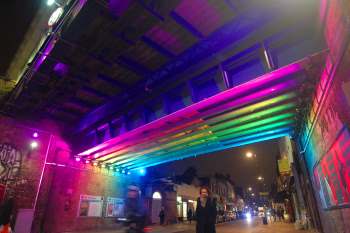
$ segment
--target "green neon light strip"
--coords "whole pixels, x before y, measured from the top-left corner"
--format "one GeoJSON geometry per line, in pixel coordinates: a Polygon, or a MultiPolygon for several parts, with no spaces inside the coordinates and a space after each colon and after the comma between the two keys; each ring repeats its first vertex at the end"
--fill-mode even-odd
{"type": "Polygon", "coordinates": [[[228,122],[222,123],[219,125],[218,125],[211,127],[211,130],[215,132],[216,131],[218,131],[226,129],[243,123],[248,121],[252,121],[252,120],[265,117],[279,112],[294,108],[295,106],[295,104],[294,103],[290,103],[284,105],[278,106],[265,110],[255,113],[247,115],[243,117],[237,118],[239,119],[232,120],[228,122]]]}
{"type": "MultiPolygon", "coordinates": [[[[242,136],[247,134],[245,132],[249,130],[253,132],[260,132],[257,130],[259,130],[258,126],[262,126],[266,128],[273,128],[278,126],[281,125],[281,126],[292,122],[290,119],[286,119],[286,118],[290,118],[294,115],[292,114],[287,113],[280,116],[278,116],[262,120],[238,127],[230,129],[229,136],[232,137],[237,137],[242,136]],[[286,120],[283,122],[278,122],[282,120],[286,120]]],[[[130,161],[141,160],[146,159],[146,157],[152,157],[159,156],[159,154],[155,154],[152,153],[148,154],[143,154],[137,157],[129,157],[129,158],[117,163],[118,165],[126,163],[130,161]]],[[[226,136],[224,137],[220,137],[221,141],[222,140],[227,136],[228,136],[226,132],[223,136],[226,136]]],[[[218,135],[215,132],[215,136],[221,136],[219,135],[218,135]]],[[[164,151],[165,154],[168,151],[164,151]]]]}
{"type": "Polygon", "coordinates": [[[282,122],[277,122],[272,124],[268,124],[260,127],[255,127],[249,130],[245,130],[237,133],[231,133],[224,136],[220,136],[219,139],[222,140],[226,140],[241,136],[255,133],[259,132],[276,128],[281,127],[295,123],[293,119],[289,119],[291,120],[280,121],[282,122]]]}
{"type": "Polygon", "coordinates": [[[205,149],[198,151],[193,151],[195,152],[187,151],[183,153],[187,154],[178,157],[170,154],[171,158],[159,161],[150,161],[140,164],[136,164],[132,166],[128,167],[131,169],[136,169],[142,167],[148,167],[158,165],[164,163],[173,161],[187,158],[203,154],[211,153],[217,151],[219,151],[231,148],[249,144],[268,140],[281,137],[290,135],[291,132],[286,133],[282,133],[274,135],[264,137],[251,140],[245,141],[230,145],[221,147],[215,147],[205,149]]]}
{"type": "MultiPolygon", "coordinates": [[[[232,118],[232,117],[250,113],[259,109],[290,99],[294,98],[296,96],[295,93],[289,93],[269,99],[250,106],[244,107],[240,109],[227,113],[223,115],[219,115],[216,117],[212,118],[207,122],[215,122],[220,121],[228,117],[232,118]]],[[[130,153],[126,152],[114,155],[113,154],[107,155],[98,159],[98,161],[105,162],[110,162],[114,163],[114,162],[129,158],[131,156],[138,156],[138,152],[134,152],[130,153]]],[[[190,135],[194,136],[197,132],[198,133],[204,132],[202,130],[193,133],[185,135],[175,139],[169,139],[170,143],[172,143],[177,139],[187,138],[190,135]]],[[[146,145],[151,143],[147,142],[136,146],[140,147],[143,145],[147,147],[141,150],[146,150],[152,147],[146,145]]],[[[203,124],[199,124],[189,128],[195,129],[207,124],[205,121],[203,124]]],[[[169,136],[178,134],[181,132],[176,132],[169,136]]],[[[180,140],[177,144],[183,144],[180,140]]],[[[182,132],[190,129],[188,128],[182,131],[182,132]]],[[[249,121],[249,117],[245,119],[249,121]]],[[[168,146],[172,146],[171,144],[168,146]]],[[[165,146],[167,145],[162,145],[165,146]]]]}
{"type": "MultiPolygon", "coordinates": [[[[289,103],[255,113],[227,122],[221,124],[201,131],[196,132],[193,134],[186,135],[174,141],[172,141],[163,145],[156,146],[153,150],[150,148],[145,150],[151,150],[150,152],[175,146],[179,145],[186,144],[194,140],[201,140],[212,136],[210,131],[217,131],[245,123],[245,122],[253,120],[256,118],[261,118],[272,114],[290,109],[295,107],[295,103],[289,103]]],[[[126,162],[132,160],[130,159],[135,159],[135,155],[137,158],[143,156],[142,152],[138,152],[132,155],[128,154],[121,156],[115,158],[110,160],[102,160],[107,162],[114,163],[123,159],[125,159],[126,162]]],[[[266,119],[266,121],[274,121],[275,118],[279,119],[278,116],[266,119]]],[[[240,131],[240,127],[237,126],[237,131],[240,131]]],[[[254,123],[247,124],[248,129],[250,127],[249,125],[254,123]]],[[[220,135],[220,133],[215,133],[216,135],[220,135]]],[[[286,115],[282,114],[281,116],[286,115]]],[[[244,126],[240,126],[243,127],[246,125],[242,125],[244,126]]]]}
{"type": "Polygon", "coordinates": [[[229,112],[228,112],[224,114],[217,114],[213,117],[208,117],[204,118],[206,123],[208,124],[212,124],[216,123],[220,121],[224,121],[228,119],[237,117],[241,115],[249,114],[253,112],[267,107],[284,101],[289,100],[296,97],[296,93],[288,93],[283,95],[272,98],[258,103],[229,112]]]}
{"type": "MultiPolygon", "coordinates": [[[[217,146],[221,147],[230,144],[242,142],[253,139],[265,137],[273,135],[282,133],[291,132],[293,128],[289,127],[285,127],[277,129],[276,129],[260,133],[254,134],[247,136],[240,137],[225,143],[217,146]]],[[[148,157],[144,159],[142,160],[144,161],[138,161],[130,162],[123,165],[126,166],[132,166],[135,164],[143,164],[150,160],[160,161],[166,159],[170,156],[173,157],[173,156],[177,156],[179,154],[189,153],[188,150],[195,150],[198,154],[198,150],[202,150],[209,149],[207,148],[213,145],[211,144],[205,144],[207,145],[202,145],[185,149],[185,150],[178,151],[169,155],[168,153],[167,155],[160,158],[158,157],[153,159],[148,157]]]]}
{"type": "MultiPolygon", "coordinates": [[[[265,125],[258,127],[254,124],[250,130],[246,128],[240,131],[235,132],[220,138],[220,140],[224,140],[224,139],[243,136],[248,134],[251,133],[261,132],[262,130],[266,130],[275,128],[280,126],[280,127],[284,126],[288,124],[292,124],[294,121],[291,119],[285,119],[284,121],[280,122],[270,122],[266,123],[269,125],[265,125]]],[[[128,164],[128,162],[138,160],[136,159],[141,160],[145,159],[150,156],[152,157],[159,156],[165,153],[169,153],[169,150],[161,150],[159,153],[149,153],[145,154],[145,153],[140,156],[134,157],[130,157],[126,159],[116,163],[116,165],[128,164]]],[[[182,148],[186,148],[188,144],[184,144],[179,149],[179,145],[176,149],[181,150],[182,148]]],[[[202,140],[212,140],[212,138],[211,137],[207,137],[202,140]]],[[[109,161],[113,163],[117,161],[109,161]]],[[[215,138],[216,140],[216,136],[214,133],[215,138]]],[[[200,141],[200,139],[197,140],[200,141]]]]}
{"type": "Polygon", "coordinates": [[[230,128],[225,130],[221,130],[217,132],[214,131],[215,135],[220,136],[224,136],[230,133],[233,133],[248,129],[275,122],[281,120],[293,117],[295,115],[292,113],[285,113],[280,115],[268,118],[263,120],[257,121],[250,123],[237,127],[230,128]]]}
{"type": "MultiPolygon", "coordinates": [[[[255,122],[251,123],[250,130],[244,125],[238,128],[244,128],[239,131],[240,130],[237,130],[228,135],[225,135],[225,137],[220,137],[220,141],[221,140],[229,138],[240,137],[248,134],[249,133],[255,133],[260,132],[263,130],[271,129],[283,126],[290,124],[292,124],[294,121],[290,119],[285,119],[280,116],[276,116],[274,120],[276,120],[277,118],[277,122],[262,120],[257,123],[259,123],[260,124],[256,124],[257,122],[255,122]],[[256,126],[261,125],[262,123],[263,127],[258,127],[256,126]],[[278,121],[278,120],[282,120],[280,119],[284,119],[284,121],[278,121]],[[264,125],[264,124],[268,124],[269,125],[264,125]]],[[[122,162],[130,162],[141,161],[147,159],[151,157],[158,157],[162,155],[156,154],[151,154],[149,155],[145,155],[139,159],[131,158],[122,162]]],[[[286,117],[290,116],[288,113],[286,117]]],[[[167,151],[164,153],[168,153],[167,151]]],[[[271,119],[270,117],[268,120],[271,119]]],[[[118,163],[121,164],[123,163],[118,163]]]]}

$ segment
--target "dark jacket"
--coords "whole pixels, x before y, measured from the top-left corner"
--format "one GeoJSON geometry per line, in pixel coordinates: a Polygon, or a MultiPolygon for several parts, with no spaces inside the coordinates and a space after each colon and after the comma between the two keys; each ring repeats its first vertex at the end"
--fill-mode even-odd
{"type": "Polygon", "coordinates": [[[216,200],[214,199],[208,198],[205,208],[204,206],[203,208],[200,202],[200,200],[198,197],[197,201],[196,218],[197,222],[196,227],[196,233],[214,233],[216,232],[215,227],[217,211],[216,208],[216,200]]]}

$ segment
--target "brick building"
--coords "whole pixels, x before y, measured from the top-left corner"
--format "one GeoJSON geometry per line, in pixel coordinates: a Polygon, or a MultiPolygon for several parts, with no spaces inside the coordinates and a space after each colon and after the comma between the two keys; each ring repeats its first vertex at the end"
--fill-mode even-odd
{"type": "MultiPolygon", "coordinates": [[[[32,232],[38,232],[42,230],[51,233],[102,228],[114,228],[116,224],[115,214],[107,211],[118,199],[121,203],[120,208],[125,197],[125,188],[129,183],[138,183],[138,176],[121,174],[88,164],[78,163],[73,160],[69,145],[57,134],[52,134],[44,130],[40,130],[30,125],[16,121],[6,117],[0,117],[0,185],[5,188],[2,194],[3,199],[15,197],[15,232],[22,232],[32,228],[32,232]]],[[[53,126],[42,122],[54,132],[53,126]]]]}

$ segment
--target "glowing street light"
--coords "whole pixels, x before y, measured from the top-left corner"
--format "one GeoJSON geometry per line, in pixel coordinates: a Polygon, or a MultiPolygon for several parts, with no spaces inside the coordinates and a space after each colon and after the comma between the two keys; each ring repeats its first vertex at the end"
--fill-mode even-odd
{"type": "Polygon", "coordinates": [[[253,157],[253,153],[251,152],[247,152],[246,155],[247,158],[252,158],[253,157]]]}
{"type": "Polygon", "coordinates": [[[250,195],[254,197],[256,195],[253,193],[250,195]]]}
{"type": "Polygon", "coordinates": [[[252,187],[248,187],[248,191],[252,191],[252,187]]]}
{"type": "Polygon", "coordinates": [[[262,181],[264,178],[261,176],[260,175],[257,179],[260,181],[262,181]]]}
{"type": "Polygon", "coordinates": [[[30,147],[33,149],[36,149],[38,146],[38,142],[34,141],[30,143],[30,147]]]}
{"type": "Polygon", "coordinates": [[[47,0],[46,4],[49,6],[52,6],[54,4],[58,6],[59,6],[61,5],[54,0],[47,0]]]}

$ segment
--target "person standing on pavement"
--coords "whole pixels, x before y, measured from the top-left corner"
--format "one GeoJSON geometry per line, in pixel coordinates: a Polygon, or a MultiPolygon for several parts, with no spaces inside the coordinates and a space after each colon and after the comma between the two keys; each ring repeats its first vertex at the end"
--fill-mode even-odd
{"type": "Polygon", "coordinates": [[[215,233],[216,231],[215,227],[217,211],[216,206],[216,200],[211,198],[209,195],[209,189],[206,187],[201,187],[200,190],[200,196],[197,200],[197,202],[196,215],[195,213],[197,223],[196,226],[196,233],[215,233]]]}
{"type": "Polygon", "coordinates": [[[162,207],[160,213],[159,211],[160,225],[164,225],[165,214],[164,207],[162,207]]]}

